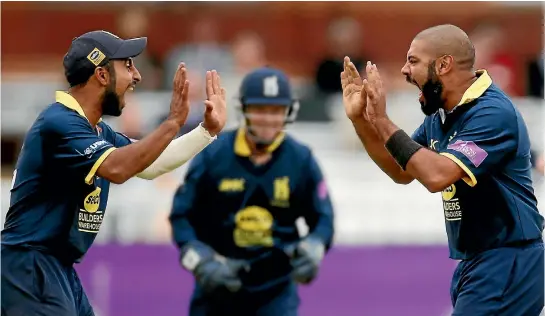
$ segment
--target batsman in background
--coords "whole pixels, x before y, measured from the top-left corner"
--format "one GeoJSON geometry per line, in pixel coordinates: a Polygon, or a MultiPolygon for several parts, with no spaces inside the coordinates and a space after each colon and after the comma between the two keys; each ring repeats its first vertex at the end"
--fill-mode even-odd
{"type": "Polygon", "coordinates": [[[453,25],[441,25],[421,31],[411,43],[402,74],[421,90],[419,101],[426,117],[422,125],[410,137],[387,117],[384,87],[376,65],[369,63],[366,68],[367,78],[363,80],[349,58],[345,57],[345,68],[341,75],[345,110],[369,155],[396,183],[407,184],[416,179],[431,192],[441,192],[450,257],[460,261],[452,279],[451,297],[455,315],[515,315],[538,316],[544,305],[544,248],[542,234],[544,221],[538,210],[530,173],[530,140],[524,120],[508,96],[494,84],[486,70],[474,70],[475,50],[465,31],[453,25]]]}
{"type": "Polygon", "coordinates": [[[234,315],[241,316],[296,316],[299,303],[297,283],[307,284],[315,278],[325,253],[331,246],[333,234],[333,209],[321,171],[309,148],[284,133],[284,124],[295,121],[297,105],[292,98],[288,78],[283,72],[270,68],[259,68],[245,77],[240,88],[240,99],[246,124],[237,130],[220,135],[214,146],[208,147],[194,158],[183,183],[176,192],[170,217],[174,241],[179,248],[182,267],[194,275],[196,283],[189,312],[190,316],[234,315]],[[296,222],[302,216],[310,228],[307,237],[300,237],[296,222]]]}

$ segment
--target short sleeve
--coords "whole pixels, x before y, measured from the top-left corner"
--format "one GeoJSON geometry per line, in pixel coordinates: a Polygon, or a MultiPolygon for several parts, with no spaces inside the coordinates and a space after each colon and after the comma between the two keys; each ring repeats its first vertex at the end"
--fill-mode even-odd
{"type": "Polygon", "coordinates": [[[470,117],[466,121],[450,140],[446,148],[441,154],[451,159],[463,169],[467,175],[463,180],[471,186],[476,185],[479,178],[487,173],[491,172],[507,157],[516,153],[518,142],[518,124],[515,112],[500,106],[489,106],[480,108],[470,117]]]}
{"type": "Polygon", "coordinates": [[[137,140],[132,139],[127,136],[123,134],[118,132],[114,132],[115,141],[114,143],[115,147],[119,147],[118,148],[126,146],[131,144],[137,140]]]}
{"type": "Polygon", "coordinates": [[[103,122],[98,123],[99,133],[103,138],[111,143],[117,148],[123,147],[131,144],[137,140],[135,140],[130,138],[122,133],[116,132],[107,124],[103,122]]]}
{"type": "Polygon", "coordinates": [[[102,163],[115,148],[113,144],[98,135],[85,118],[75,113],[70,113],[48,118],[44,124],[46,132],[45,137],[50,138],[48,144],[52,145],[53,158],[65,166],[72,172],[81,177],[87,184],[91,184],[96,172],[102,163]]]}
{"type": "Polygon", "coordinates": [[[414,132],[412,135],[412,139],[419,144],[425,147],[427,147],[427,140],[425,132],[425,123],[422,123],[414,132]]]}

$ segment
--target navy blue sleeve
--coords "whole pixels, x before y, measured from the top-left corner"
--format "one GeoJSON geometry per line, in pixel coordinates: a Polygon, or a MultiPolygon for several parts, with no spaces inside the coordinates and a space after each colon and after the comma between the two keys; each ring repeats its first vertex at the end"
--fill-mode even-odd
{"type": "Polygon", "coordinates": [[[476,185],[479,178],[483,175],[491,172],[499,166],[508,156],[516,154],[518,143],[518,123],[515,111],[506,107],[490,105],[481,107],[463,123],[462,127],[451,138],[447,147],[441,154],[449,158],[459,165],[466,172],[467,176],[463,178],[466,183],[471,186],[476,185]]]}
{"type": "Polygon", "coordinates": [[[425,130],[425,122],[423,122],[414,132],[412,135],[412,139],[419,144],[425,147],[427,147],[427,140],[425,130]]]}
{"type": "Polygon", "coordinates": [[[197,240],[196,233],[192,226],[190,219],[191,214],[199,209],[202,202],[202,191],[201,189],[205,174],[206,168],[202,151],[191,161],[183,183],[179,187],[174,195],[171,212],[169,218],[172,229],[174,242],[180,249],[188,242],[197,240]]]}
{"type": "Polygon", "coordinates": [[[88,184],[92,183],[94,175],[101,164],[115,148],[113,144],[99,136],[89,123],[86,118],[75,113],[63,113],[63,114],[45,118],[44,125],[44,135],[46,142],[52,146],[53,158],[68,168],[71,172],[76,174],[81,177],[84,182],[88,184]]]}
{"type": "Polygon", "coordinates": [[[533,168],[536,168],[536,165],[538,154],[535,150],[531,149],[530,152],[530,161],[533,168]]]}
{"type": "Polygon", "coordinates": [[[305,200],[303,204],[307,206],[304,212],[306,221],[309,228],[309,234],[317,237],[324,242],[324,243],[328,249],[331,245],[334,233],[334,219],[333,208],[328,191],[327,186],[319,166],[312,154],[310,154],[309,161],[308,177],[305,188],[305,200]]]}
{"type": "Polygon", "coordinates": [[[115,147],[121,147],[129,145],[134,141],[125,135],[121,133],[117,132],[115,132],[114,137],[115,141],[114,142],[115,147]]]}
{"type": "Polygon", "coordinates": [[[111,143],[117,148],[118,148],[132,144],[132,143],[137,140],[134,140],[123,134],[115,131],[107,124],[103,122],[101,122],[97,125],[102,129],[103,137],[111,143]]]}

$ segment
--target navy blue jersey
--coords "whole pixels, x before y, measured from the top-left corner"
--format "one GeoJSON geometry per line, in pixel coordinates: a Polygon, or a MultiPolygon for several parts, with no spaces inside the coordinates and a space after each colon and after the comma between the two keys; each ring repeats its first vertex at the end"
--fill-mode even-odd
{"type": "Polygon", "coordinates": [[[415,141],[451,159],[465,171],[466,176],[450,186],[442,192],[443,206],[451,259],[469,259],[480,251],[541,238],[543,227],[543,218],[539,213],[531,179],[530,144],[528,132],[522,117],[511,101],[500,89],[495,86],[486,71],[479,71],[479,77],[465,93],[459,105],[449,115],[441,111],[427,118],[412,136],[415,141]]]}
{"type": "Polygon", "coordinates": [[[198,240],[210,246],[217,252],[227,257],[250,260],[252,266],[250,274],[243,282],[249,291],[263,289],[288,279],[291,269],[284,250],[287,245],[301,239],[295,221],[301,217],[305,219],[309,228],[309,233],[321,239],[328,248],[333,237],[333,213],[332,206],[321,171],[309,148],[297,142],[292,138],[283,134],[270,148],[273,158],[263,166],[256,166],[249,160],[250,151],[246,142],[244,129],[223,133],[216,142],[206,148],[194,158],[190,165],[184,182],[176,192],[170,218],[173,228],[174,240],[180,248],[188,241],[198,240]]]}
{"type": "Polygon", "coordinates": [[[73,97],[66,93],[58,91],[56,95],[56,102],[47,107],[38,117],[26,135],[16,166],[11,191],[10,207],[7,213],[4,228],[1,235],[3,245],[27,247],[41,250],[53,254],[65,262],[78,262],[92,244],[101,225],[106,208],[110,182],[95,175],[99,166],[112,151],[131,142],[127,137],[115,132],[105,123],[100,121],[94,129],[87,119],[81,107],[73,97]]]}

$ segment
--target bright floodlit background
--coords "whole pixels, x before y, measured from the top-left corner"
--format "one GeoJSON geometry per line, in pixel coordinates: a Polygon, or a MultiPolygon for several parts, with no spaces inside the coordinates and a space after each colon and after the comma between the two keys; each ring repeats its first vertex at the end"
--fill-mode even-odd
{"type": "MultiPolygon", "coordinates": [[[[387,85],[389,115],[400,126],[411,133],[423,119],[417,100],[417,91],[405,82],[400,72],[412,37],[423,29],[437,24],[452,23],[462,27],[470,36],[477,50],[477,68],[487,68],[494,81],[512,96],[528,124],[534,151],[544,153],[543,58],[543,9],[539,2],[425,2],[344,3],[340,2],[237,2],[225,3],[49,2],[3,2],[2,7],[2,63],[1,102],[2,214],[8,211],[11,174],[25,133],[41,109],[53,100],[55,90],[68,88],[63,79],[62,58],[74,37],[91,30],[104,29],[123,37],[148,36],[149,47],[135,62],[144,78],[121,117],[107,120],[120,131],[135,138],[144,136],[160,123],[168,111],[172,77],[179,61],[185,61],[190,70],[192,109],[184,133],[199,123],[203,107],[203,73],[212,68],[219,70],[229,96],[229,127],[235,127],[239,121],[235,97],[241,78],[253,68],[269,64],[288,72],[302,106],[297,123],[289,127],[291,134],[312,147],[327,179],[336,212],[335,246],[324,262],[320,277],[314,284],[301,290],[303,316],[371,315],[440,316],[450,313],[449,283],[455,264],[448,256],[440,195],[428,193],[417,181],[407,186],[396,185],[376,167],[364,152],[344,114],[340,97],[339,66],[344,55],[348,55],[361,66],[368,60],[376,63],[387,85]]],[[[185,167],[152,182],[136,179],[111,189],[107,215],[96,243],[78,269],[97,316],[186,315],[192,284],[191,276],[178,267],[176,250],[170,241],[170,230],[167,220],[173,192],[182,181],[185,167]]],[[[537,168],[533,174],[537,196],[543,201],[544,178],[537,168]]]]}

